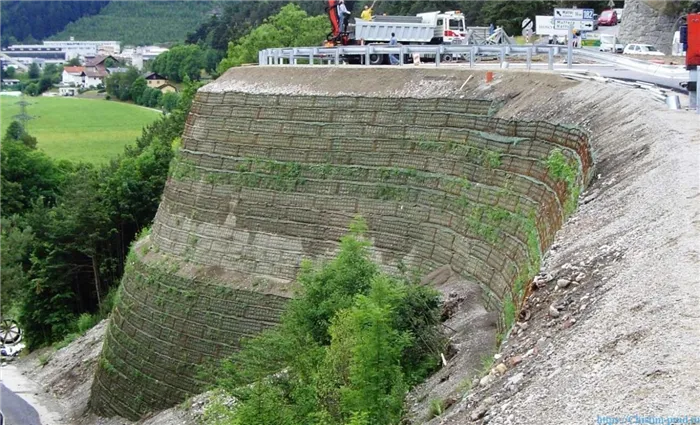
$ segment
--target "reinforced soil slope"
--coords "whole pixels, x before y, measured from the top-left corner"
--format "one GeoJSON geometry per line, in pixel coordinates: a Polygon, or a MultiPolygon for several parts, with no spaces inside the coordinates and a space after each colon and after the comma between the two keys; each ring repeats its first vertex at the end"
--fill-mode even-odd
{"type": "MultiPolygon", "coordinates": [[[[466,423],[529,424],[595,422],[598,416],[633,415],[692,415],[700,404],[697,384],[700,380],[700,317],[697,312],[700,253],[697,243],[700,233],[700,160],[700,125],[695,114],[668,110],[641,92],[593,82],[575,83],[553,76],[512,72],[498,73],[494,84],[485,85],[481,73],[444,71],[371,70],[372,74],[360,80],[353,69],[323,70],[316,71],[334,79],[319,85],[304,78],[304,69],[277,69],[276,74],[253,68],[249,78],[238,74],[236,83],[266,91],[276,87],[288,93],[323,95],[340,86],[349,94],[378,92],[391,96],[412,92],[416,97],[435,95],[505,101],[495,117],[523,120],[546,120],[589,130],[597,172],[587,192],[581,196],[579,209],[565,222],[545,259],[536,290],[527,298],[525,320],[517,324],[493,362],[494,370],[458,395],[429,391],[423,401],[444,400],[451,408],[429,423],[461,424],[466,423]],[[494,368],[502,361],[505,368],[494,368]]],[[[175,408],[149,419],[148,423],[191,423],[196,416],[175,408]]],[[[469,367],[456,357],[425,386],[454,382],[454,372],[469,367]]],[[[124,423],[120,421],[85,418],[86,423],[124,423]]],[[[66,369],[57,361],[50,361],[46,368],[66,369]]],[[[144,249],[140,258],[162,254],[144,249]]],[[[272,293],[280,287],[271,282],[265,292],[272,293]]],[[[183,275],[193,277],[193,269],[186,269],[183,275]]]]}
{"type": "MultiPolygon", "coordinates": [[[[238,347],[240,339],[274,325],[291,293],[301,259],[331,257],[354,215],[366,218],[375,258],[388,270],[414,269],[427,273],[448,265],[465,285],[476,290],[467,304],[501,314],[498,328],[502,333],[512,324],[530,279],[539,271],[540,261],[566,216],[575,209],[577,197],[591,176],[593,164],[587,133],[571,126],[562,126],[541,120],[519,121],[494,117],[502,102],[459,91],[469,76],[462,71],[305,68],[283,70],[285,83],[274,83],[281,70],[260,67],[234,69],[197,92],[183,136],[183,145],[172,168],[150,236],[136,244],[129,258],[117,307],[112,316],[93,388],[91,405],[99,414],[137,417],[172,405],[205,388],[196,366],[225,357],[238,347]],[[341,93],[325,91],[342,80],[341,93]],[[380,88],[372,88],[368,81],[380,82],[380,88]]],[[[493,351],[496,341],[496,320],[486,320],[478,326],[492,335],[463,344],[463,352],[473,353],[464,362],[473,370],[482,356],[493,351]]]]}

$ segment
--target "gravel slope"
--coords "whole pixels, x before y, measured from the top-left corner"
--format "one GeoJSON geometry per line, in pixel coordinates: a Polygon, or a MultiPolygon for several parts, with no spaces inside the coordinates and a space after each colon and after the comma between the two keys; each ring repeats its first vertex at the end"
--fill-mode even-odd
{"type": "Polygon", "coordinates": [[[700,416],[700,196],[700,117],[689,112],[670,111],[638,91],[616,90],[598,84],[598,92],[582,85],[568,89],[558,98],[541,99],[535,92],[528,99],[540,103],[535,112],[530,104],[517,100],[508,104],[499,114],[524,118],[539,118],[587,126],[593,133],[592,143],[597,156],[599,178],[582,198],[585,202],[559,233],[556,246],[547,259],[544,270],[552,280],[530,296],[530,321],[511,335],[501,354],[509,370],[502,375],[494,373],[495,382],[478,388],[445,415],[430,423],[549,424],[597,423],[599,417],[700,416]],[[581,280],[559,289],[558,280],[582,274],[581,280]],[[551,314],[550,306],[559,307],[551,314]]]}

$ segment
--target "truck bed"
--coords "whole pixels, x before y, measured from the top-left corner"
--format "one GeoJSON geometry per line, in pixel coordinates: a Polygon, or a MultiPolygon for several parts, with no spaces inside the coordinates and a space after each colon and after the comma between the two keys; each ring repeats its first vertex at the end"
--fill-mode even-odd
{"type": "Polygon", "coordinates": [[[389,42],[391,38],[391,34],[395,33],[398,42],[403,43],[427,43],[431,41],[434,36],[434,28],[431,24],[418,22],[385,22],[377,20],[373,21],[368,21],[355,18],[355,38],[371,42],[379,41],[384,42],[389,42]]]}

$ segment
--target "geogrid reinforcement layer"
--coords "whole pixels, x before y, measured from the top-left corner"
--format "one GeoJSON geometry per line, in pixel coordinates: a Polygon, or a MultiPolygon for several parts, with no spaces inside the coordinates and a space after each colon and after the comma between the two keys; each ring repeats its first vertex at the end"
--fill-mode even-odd
{"type": "Polygon", "coordinates": [[[389,271],[403,265],[427,272],[449,263],[461,276],[482,286],[487,307],[512,311],[522,298],[528,281],[538,270],[541,253],[550,245],[566,214],[573,210],[580,189],[587,179],[593,165],[586,134],[577,129],[540,122],[524,122],[494,118],[495,104],[484,100],[255,95],[237,92],[216,93],[198,92],[183,135],[183,146],[172,169],[146,250],[156,253],[142,258],[135,252],[123,281],[122,298],[112,318],[90,403],[99,413],[136,418],[149,411],[169,406],[204,388],[194,366],[232,353],[241,337],[251,335],[276,322],[302,258],[331,257],[354,215],[362,215],[368,223],[376,257],[389,271]],[[201,269],[200,277],[184,278],[178,263],[201,269]]]}

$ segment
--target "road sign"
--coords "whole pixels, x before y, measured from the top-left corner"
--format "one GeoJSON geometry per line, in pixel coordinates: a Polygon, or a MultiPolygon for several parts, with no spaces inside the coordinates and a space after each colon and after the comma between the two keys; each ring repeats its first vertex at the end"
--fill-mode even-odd
{"type": "Polygon", "coordinates": [[[526,29],[532,30],[534,25],[533,21],[529,18],[525,18],[522,22],[521,29],[522,27],[523,31],[528,30],[526,29]]]}
{"type": "Polygon", "coordinates": [[[554,8],[554,19],[557,20],[561,19],[566,20],[593,20],[594,10],[592,9],[583,9],[561,8],[554,8]]]}
{"type": "Polygon", "coordinates": [[[583,20],[570,20],[554,19],[554,29],[561,30],[568,30],[573,24],[573,29],[577,30],[586,31],[594,31],[594,24],[592,20],[585,21],[583,20]]]}
{"type": "Polygon", "coordinates": [[[568,33],[568,27],[564,30],[556,30],[554,27],[554,20],[553,16],[541,16],[537,15],[536,18],[536,24],[535,33],[539,35],[562,36],[566,36],[568,33]]]}

